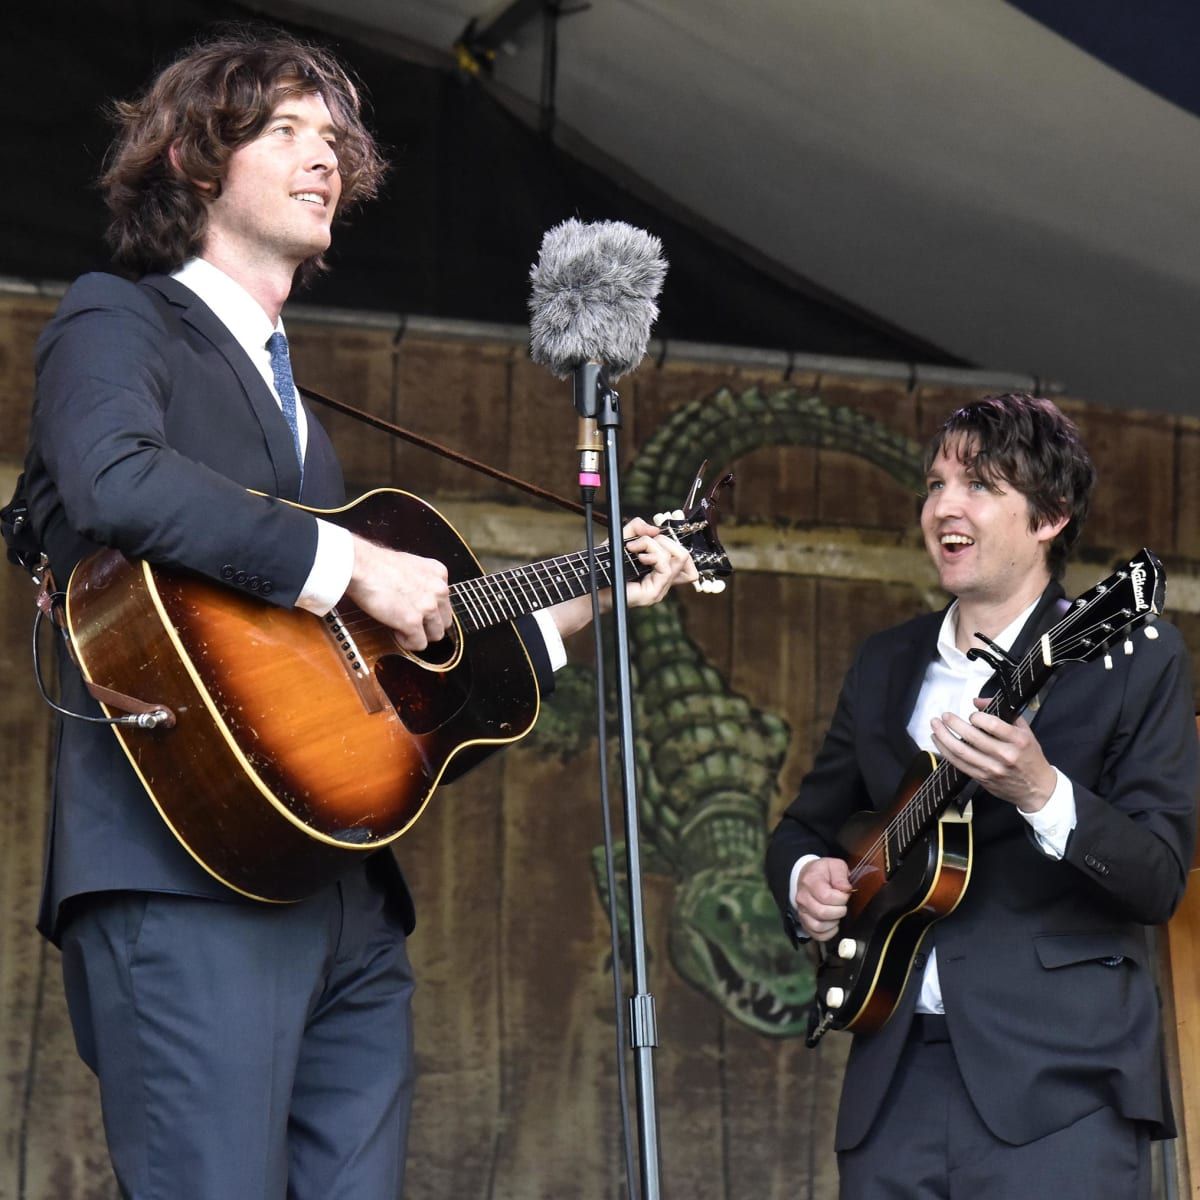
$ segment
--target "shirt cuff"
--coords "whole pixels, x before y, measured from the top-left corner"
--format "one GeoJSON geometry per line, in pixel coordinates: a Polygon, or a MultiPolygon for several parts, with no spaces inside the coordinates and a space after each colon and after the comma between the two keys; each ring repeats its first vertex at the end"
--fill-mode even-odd
{"type": "Polygon", "coordinates": [[[800,916],[794,905],[794,900],[798,878],[801,871],[808,863],[816,860],[818,856],[814,854],[808,854],[799,858],[792,868],[789,879],[789,906],[797,917],[800,916]]]}
{"type": "Polygon", "coordinates": [[[1054,859],[1062,859],[1065,853],[1067,841],[1077,822],[1077,816],[1072,782],[1055,767],[1056,784],[1046,804],[1039,811],[1029,813],[1019,810],[1032,829],[1039,846],[1046,855],[1054,859]]]}
{"type": "Polygon", "coordinates": [[[542,608],[532,614],[544,639],[546,649],[552,671],[556,672],[567,664],[567,656],[563,640],[553,619],[548,610],[542,608]]]}
{"type": "Polygon", "coordinates": [[[353,536],[350,531],[330,522],[316,518],[318,534],[317,548],[313,564],[295,605],[319,616],[325,616],[344,595],[350,583],[354,567],[354,551],[353,536]]]}

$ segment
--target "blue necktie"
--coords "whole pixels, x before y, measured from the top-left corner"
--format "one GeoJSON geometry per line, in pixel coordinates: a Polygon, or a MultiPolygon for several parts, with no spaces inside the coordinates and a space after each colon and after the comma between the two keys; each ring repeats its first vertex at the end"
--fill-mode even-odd
{"type": "Polygon", "coordinates": [[[303,455],[301,447],[297,415],[297,399],[291,367],[286,336],[276,331],[268,338],[267,347],[269,351],[274,382],[282,404],[282,411],[292,433],[295,450],[301,471],[301,483],[303,479],[303,455]]]}

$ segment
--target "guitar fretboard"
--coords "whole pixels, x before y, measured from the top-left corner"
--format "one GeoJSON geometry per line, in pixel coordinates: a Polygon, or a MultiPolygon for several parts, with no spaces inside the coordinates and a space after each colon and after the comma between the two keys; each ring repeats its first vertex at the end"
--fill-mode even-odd
{"type": "MultiPolygon", "coordinates": [[[[450,588],[452,609],[467,632],[474,632],[585,594],[589,589],[589,553],[585,550],[454,583],[450,588]]],[[[603,586],[611,587],[613,582],[612,547],[607,544],[595,548],[596,573],[603,586]]],[[[625,580],[639,580],[650,571],[622,547],[622,560],[625,580]]]]}

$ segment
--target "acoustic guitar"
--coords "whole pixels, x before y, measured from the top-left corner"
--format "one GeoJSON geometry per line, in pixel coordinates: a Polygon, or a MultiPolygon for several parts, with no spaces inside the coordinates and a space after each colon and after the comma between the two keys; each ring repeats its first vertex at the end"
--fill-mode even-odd
{"type": "MultiPolygon", "coordinates": [[[[102,550],[77,564],[67,587],[65,625],[75,659],[110,717],[129,696],[138,698],[158,727],[112,726],[152,802],[185,849],[212,875],[247,898],[283,902],[305,898],[358,859],[392,842],[414,823],[440,783],[455,779],[498,747],[523,738],[537,719],[540,701],[535,672],[512,619],[588,592],[589,556],[585,550],[486,575],[462,538],[436,510],[409,492],[382,488],[364,495],[339,510],[307,510],[384,546],[440,560],[448,567],[454,628],[442,642],[417,655],[401,648],[391,630],[344,600],[323,619],[296,608],[282,608],[188,572],[130,560],[113,549],[102,550]]],[[[732,568],[716,534],[716,491],[733,480],[729,475],[698,500],[699,478],[682,519],[661,522],[691,554],[704,584],[718,589],[732,568]]],[[[647,569],[622,548],[615,565],[610,545],[595,551],[601,585],[643,577],[647,569]]]]}
{"type": "MultiPolygon", "coordinates": [[[[852,895],[835,940],[822,949],[808,1046],[814,1046],[828,1029],[873,1033],[883,1026],[897,1006],[923,938],[931,924],[953,912],[965,893],[971,873],[972,841],[970,798],[978,785],[945,760],[924,751],[912,763],[891,803],[885,810],[856,813],[839,833],[839,842],[847,854],[852,895]]],[[[992,644],[990,650],[970,650],[967,656],[982,658],[996,669],[983,694],[994,693],[985,711],[1011,723],[1027,709],[1060,665],[1110,654],[1114,642],[1125,634],[1124,652],[1133,652],[1127,632],[1162,613],[1166,577],[1158,557],[1145,548],[1128,564],[1075,600],[1064,615],[1017,663],[992,644]]]]}

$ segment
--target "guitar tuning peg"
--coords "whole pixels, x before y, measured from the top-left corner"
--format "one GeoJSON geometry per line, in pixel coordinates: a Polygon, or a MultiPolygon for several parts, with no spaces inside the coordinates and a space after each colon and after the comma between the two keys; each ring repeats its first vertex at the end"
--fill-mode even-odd
{"type": "Polygon", "coordinates": [[[653,523],[657,526],[663,525],[668,518],[668,514],[664,512],[654,514],[653,523]]]}
{"type": "Polygon", "coordinates": [[[1103,662],[1105,670],[1111,671],[1113,668],[1113,661],[1111,653],[1106,653],[1103,657],[1103,662]]]}
{"type": "Polygon", "coordinates": [[[683,521],[685,515],[682,509],[676,509],[669,515],[671,519],[683,521]]]}
{"type": "Polygon", "coordinates": [[[1152,640],[1156,640],[1159,635],[1157,629],[1150,625],[1147,625],[1143,631],[1147,639],[1152,640]]]}
{"type": "Polygon", "coordinates": [[[1131,637],[1127,636],[1124,641],[1123,644],[1124,653],[1128,656],[1133,654],[1134,648],[1131,637]]]}
{"type": "Polygon", "coordinates": [[[712,581],[712,592],[715,594],[721,594],[726,588],[726,581],[722,579],[716,579],[712,581]]]}

